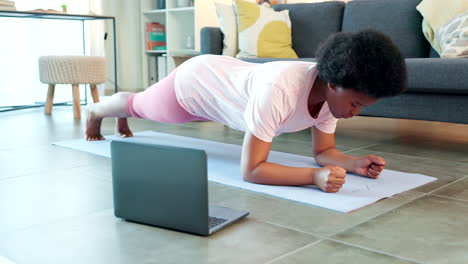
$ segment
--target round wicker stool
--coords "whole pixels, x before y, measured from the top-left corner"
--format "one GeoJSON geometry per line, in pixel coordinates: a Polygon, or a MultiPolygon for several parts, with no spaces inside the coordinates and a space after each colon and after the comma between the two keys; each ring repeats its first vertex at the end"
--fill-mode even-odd
{"type": "Polygon", "coordinates": [[[73,104],[74,115],[75,119],[81,119],[79,87],[79,84],[89,84],[94,103],[99,102],[99,97],[96,85],[106,82],[106,63],[104,57],[90,56],[43,56],[39,58],[39,66],[40,80],[41,82],[49,85],[48,90],[44,114],[50,115],[52,111],[54,93],[56,84],[72,84],[73,104]]]}

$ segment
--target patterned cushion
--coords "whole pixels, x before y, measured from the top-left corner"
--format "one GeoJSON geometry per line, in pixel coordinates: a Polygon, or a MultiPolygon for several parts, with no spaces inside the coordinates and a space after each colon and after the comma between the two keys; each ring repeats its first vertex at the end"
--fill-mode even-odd
{"type": "Polygon", "coordinates": [[[435,35],[436,39],[437,39],[441,49],[441,57],[446,57],[450,58],[459,57],[468,58],[468,12],[455,18],[451,21],[445,25],[441,27],[439,31],[435,35]]]}
{"type": "Polygon", "coordinates": [[[422,0],[416,7],[416,8],[424,18],[422,28],[424,35],[434,49],[443,57],[461,57],[466,56],[463,47],[467,45],[466,41],[467,37],[466,28],[468,27],[466,17],[468,9],[468,1],[464,0],[452,0],[448,1],[434,0],[422,0]]]}
{"type": "Polygon", "coordinates": [[[277,12],[270,8],[267,4],[259,5],[241,0],[236,0],[235,4],[237,16],[239,49],[240,51],[237,55],[238,58],[258,57],[283,58],[299,58],[292,48],[291,27],[291,22],[289,16],[288,10],[277,12]]]}

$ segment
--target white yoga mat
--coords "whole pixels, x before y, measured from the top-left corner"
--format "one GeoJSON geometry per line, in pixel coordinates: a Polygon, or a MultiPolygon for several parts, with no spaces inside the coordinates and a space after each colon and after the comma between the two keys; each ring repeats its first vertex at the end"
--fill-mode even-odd
{"type": "MultiPolygon", "coordinates": [[[[107,136],[105,141],[87,141],[83,139],[58,142],[53,144],[103,156],[110,157],[110,140],[116,140],[192,148],[205,150],[208,157],[208,180],[249,190],[325,208],[344,213],[349,212],[373,203],[377,201],[431,182],[436,180],[436,178],[418,174],[407,173],[389,170],[384,170],[378,179],[372,179],[347,173],[346,182],[338,193],[326,193],[313,186],[294,187],[288,186],[274,186],[253,184],[243,181],[240,169],[241,146],[210,141],[149,131],[135,133],[133,138],[121,138],[114,136],[107,136]]],[[[268,161],[290,166],[303,167],[320,167],[313,158],[281,152],[271,151],[268,161]]]]}

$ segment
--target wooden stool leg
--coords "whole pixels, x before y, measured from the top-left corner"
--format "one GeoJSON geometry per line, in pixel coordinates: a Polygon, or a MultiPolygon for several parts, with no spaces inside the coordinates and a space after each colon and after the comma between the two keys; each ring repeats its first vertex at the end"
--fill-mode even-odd
{"type": "Polygon", "coordinates": [[[91,84],[90,87],[93,100],[94,104],[95,103],[99,102],[99,97],[98,90],[96,84],[91,84]]]}
{"type": "Polygon", "coordinates": [[[72,86],[73,98],[73,102],[74,118],[77,119],[81,119],[80,101],[79,86],[78,84],[73,84],[72,86]]]}
{"type": "Polygon", "coordinates": [[[47,95],[45,108],[44,112],[46,115],[50,115],[52,111],[53,103],[54,94],[55,88],[55,84],[49,84],[48,87],[48,91],[47,95]]]}

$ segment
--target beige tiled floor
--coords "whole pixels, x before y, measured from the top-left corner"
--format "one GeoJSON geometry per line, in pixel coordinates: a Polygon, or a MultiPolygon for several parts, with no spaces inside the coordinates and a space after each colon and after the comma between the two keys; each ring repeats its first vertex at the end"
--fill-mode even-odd
{"type": "Polygon", "coordinates": [[[468,263],[468,230],[466,226],[468,215],[468,205],[466,201],[458,201],[429,195],[418,199],[410,203],[381,215],[369,221],[340,234],[334,237],[338,240],[387,252],[393,255],[397,255],[417,260],[426,263],[468,263]]]}
{"type": "MultiPolygon", "coordinates": [[[[209,185],[210,203],[246,209],[252,212],[248,218],[208,238],[200,237],[124,221],[113,216],[111,170],[110,159],[50,145],[57,141],[83,137],[84,121],[73,121],[71,107],[55,107],[52,116],[42,115],[42,108],[0,113],[1,134],[0,142],[0,254],[20,263],[275,263],[468,263],[468,125],[392,119],[357,117],[339,122],[336,141],[339,149],[350,155],[376,154],[386,158],[389,169],[429,175],[440,179],[435,182],[381,201],[348,214],[342,214],[327,210],[215,183],[209,185]]],[[[150,130],[235,144],[242,144],[243,134],[216,123],[196,122],[183,125],[167,125],[132,119],[130,124],[134,131],[150,130]]],[[[273,150],[311,156],[311,136],[308,130],[296,133],[284,134],[274,140],[273,150]]],[[[113,134],[113,120],[104,120],[103,134],[113,134]]]]}

